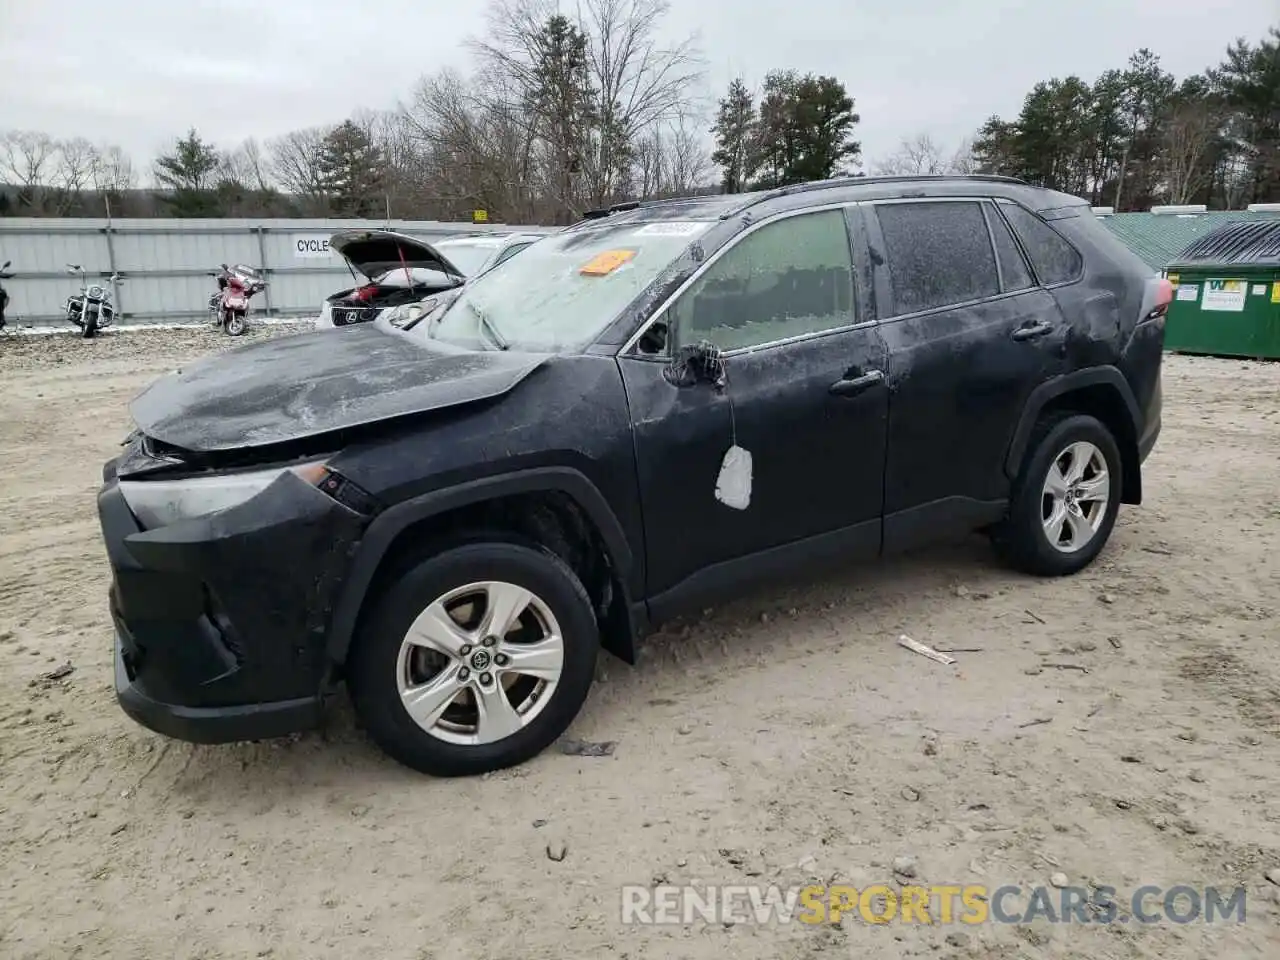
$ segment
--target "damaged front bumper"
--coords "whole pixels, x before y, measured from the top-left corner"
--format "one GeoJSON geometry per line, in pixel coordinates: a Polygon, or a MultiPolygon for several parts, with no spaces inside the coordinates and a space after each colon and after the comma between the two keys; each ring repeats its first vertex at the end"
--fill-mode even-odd
{"type": "Polygon", "coordinates": [[[255,497],[230,509],[145,530],[121,492],[112,461],[107,466],[98,499],[99,516],[112,573],[110,608],[115,627],[115,685],[119,704],[132,719],[157,732],[190,742],[213,743],[271,738],[314,727],[320,720],[329,664],[325,652],[332,602],[367,519],[292,473],[285,472],[255,497]]]}

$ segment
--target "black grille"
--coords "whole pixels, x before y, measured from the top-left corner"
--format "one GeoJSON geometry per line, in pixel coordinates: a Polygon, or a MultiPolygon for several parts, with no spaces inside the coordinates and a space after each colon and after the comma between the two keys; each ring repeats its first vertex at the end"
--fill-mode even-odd
{"type": "Polygon", "coordinates": [[[334,326],[343,326],[374,321],[382,310],[377,307],[346,307],[334,306],[330,309],[334,326]]]}

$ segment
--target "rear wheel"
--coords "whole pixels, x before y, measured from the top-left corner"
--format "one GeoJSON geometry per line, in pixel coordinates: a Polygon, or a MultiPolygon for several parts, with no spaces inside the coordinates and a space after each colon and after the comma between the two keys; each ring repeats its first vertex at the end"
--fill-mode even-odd
{"type": "Polygon", "coordinates": [[[1003,557],[1015,567],[1039,576],[1072,575],[1090,564],[1106,544],[1117,518],[1122,488],[1122,463],[1117,443],[1108,428],[1093,416],[1064,412],[1041,419],[1034,430],[1024,466],[1016,482],[1009,515],[993,532],[993,542],[1003,557]]]}
{"type": "Polygon", "coordinates": [[[233,311],[228,313],[225,324],[226,333],[230,336],[241,336],[247,331],[247,317],[242,313],[233,311]]]}
{"type": "Polygon", "coordinates": [[[551,553],[511,543],[481,542],[448,549],[409,569],[376,603],[351,652],[349,681],[354,705],[373,740],[394,759],[420,772],[440,776],[472,775],[516,765],[538,754],[565,730],[580,710],[591,685],[599,642],[596,621],[585,589],[565,563],[551,553]]]}

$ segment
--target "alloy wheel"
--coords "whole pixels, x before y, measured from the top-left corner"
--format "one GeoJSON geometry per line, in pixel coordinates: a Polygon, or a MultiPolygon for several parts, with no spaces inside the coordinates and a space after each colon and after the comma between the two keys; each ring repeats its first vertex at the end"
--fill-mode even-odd
{"type": "Polygon", "coordinates": [[[1074,553],[1086,547],[1096,536],[1105,519],[1110,498],[1110,477],[1105,457],[1097,446],[1087,441],[1077,441],[1064,448],[1051,462],[1042,491],[1041,519],[1046,537],[1054,548],[1064,553],[1074,553]]]}
{"type": "Polygon", "coordinates": [[[545,602],[528,589],[503,581],[482,581],[456,588],[435,600],[419,614],[403,638],[397,659],[397,687],[404,709],[417,725],[434,737],[452,744],[476,745],[497,742],[523,729],[543,711],[560,679],[564,665],[564,640],[558,623],[545,602]]]}

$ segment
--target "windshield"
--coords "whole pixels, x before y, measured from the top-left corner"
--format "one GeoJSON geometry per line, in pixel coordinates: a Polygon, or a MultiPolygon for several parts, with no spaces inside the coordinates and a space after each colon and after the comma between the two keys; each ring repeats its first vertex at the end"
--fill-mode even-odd
{"type": "Polygon", "coordinates": [[[477,274],[493,254],[502,244],[501,240],[469,240],[442,241],[434,244],[435,248],[464,274],[469,277],[477,274]]]}
{"type": "Polygon", "coordinates": [[[508,347],[539,352],[554,352],[585,347],[699,235],[709,227],[710,223],[669,221],[646,223],[632,221],[579,228],[545,237],[466,286],[444,313],[429,324],[431,337],[491,349],[508,347]]]}

